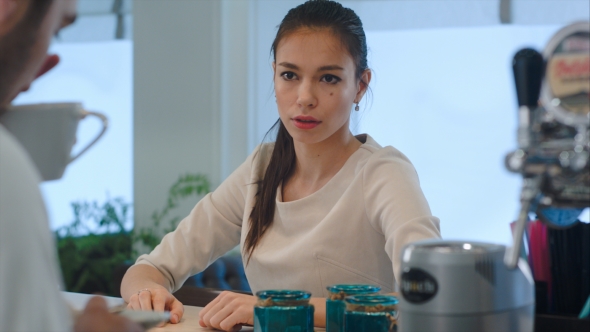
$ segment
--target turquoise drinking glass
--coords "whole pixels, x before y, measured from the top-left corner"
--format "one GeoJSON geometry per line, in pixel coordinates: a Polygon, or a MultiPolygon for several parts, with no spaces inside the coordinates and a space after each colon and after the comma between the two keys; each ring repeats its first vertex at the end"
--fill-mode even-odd
{"type": "Polygon", "coordinates": [[[256,293],[258,300],[254,307],[254,332],[313,332],[314,320],[314,308],[309,302],[311,295],[309,292],[297,290],[265,290],[256,293]]]}
{"type": "Polygon", "coordinates": [[[358,295],[356,296],[350,296],[345,298],[346,305],[345,318],[345,332],[397,332],[397,308],[398,300],[395,296],[379,295],[358,295]]]}
{"type": "Polygon", "coordinates": [[[353,295],[362,295],[375,294],[380,291],[380,287],[371,285],[359,284],[337,284],[326,288],[329,292],[329,296],[326,302],[326,332],[344,332],[344,314],[346,306],[344,300],[345,297],[353,295]]]}

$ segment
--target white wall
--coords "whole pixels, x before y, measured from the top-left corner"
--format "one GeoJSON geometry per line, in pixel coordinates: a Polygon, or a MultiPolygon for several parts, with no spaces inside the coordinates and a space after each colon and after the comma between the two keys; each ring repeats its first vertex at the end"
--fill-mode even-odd
{"type": "MultiPolygon", "coordinates": [[[[135,1],[134,6],[134,102],[134,191],[135,225],[140,228],[151,225],[151,214],[164,206],[170,186],[181,175],[188,173],[199,173],[207,175],[212,182],[213,188],[219,184],[221,171],[222,145],[231,143],[222,140],[221,117],[221,106],[231,114],[233,103],[244,103],[238,98],[234,101],[226,100],[222,103],[221,94],[227,95],[232,93],[221,89],[222,76],[221,65],[221,1],[135,1]]],[[[174,212],[176,216],[187,215],[197,200],[193,199],[186,202],[174,212]]],[[[232,139],[244,141],[240,136],[233,135],[232,139]]],[[[247,113],[242,109],[240,116],[247,113]]]]}

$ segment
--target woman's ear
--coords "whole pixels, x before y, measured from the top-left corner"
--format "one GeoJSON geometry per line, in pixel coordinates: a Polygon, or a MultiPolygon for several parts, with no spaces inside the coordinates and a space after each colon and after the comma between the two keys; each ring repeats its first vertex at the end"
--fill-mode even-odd
{"type": "Polygon", "coordinates": [[[365,69],[361,76],[361,78],[358,83],[359,84],[357,94],[355,98],[355,103],[358,103],[363,97],[367,90],[372,77],[372,71],[369,69],[365,69]]]}

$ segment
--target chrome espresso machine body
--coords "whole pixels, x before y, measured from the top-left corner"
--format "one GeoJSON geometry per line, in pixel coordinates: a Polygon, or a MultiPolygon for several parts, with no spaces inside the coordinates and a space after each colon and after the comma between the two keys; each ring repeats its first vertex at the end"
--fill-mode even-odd
{"type": "Polygon", "coordinates": [[[564,228],[575,224],[583,210],[590,206],[590,171],[589,167],[590,117],[590,22],[578,22],[559,30],[549,42],[542,55],[532,49],[521,50],[515,56],[513,64],[519,105],[518,149],[506,156],[506,169],[524,176],[521,192],[521,208],[514,232],[514,242],[506,257],[506,265],[514,267],[521,250],[523,236],[529,213],[534,213],[543,221],[553,227],[564,228]]]}
{"type": "Polygon", "coordinates": [[[578,22],[561,29],[552,37],[542,55],[533,49],[523,49],[514,56],[513,67],[519,106],[518,149],[506,155],[506,167],[512,172],[522,174],[521,209],[513,230],[513,247],[468,241],[422,241],[409,244],[403,250],[399,325],[401,332],[426,331],[515,331],[533,332],[534,328],[534,282],[522,248],[525,230],[531,212],[552,227],[565,228],[578,222],[580,215],[590,204],[589,136],[590,114],[590,22],[578,22]]]}
{"type": "Polygon", "coordinates": [[[520,259],[516,269],[508,268],[503,262],[506,246],[476,242],[433,240],[426,240],[410,244],[404,248],[402,263],[402,274],[399,324],[401,332],[428,331],[468,332],[479,331],[504,331],[533,332],[535,310],[534,282],[526,261],[520,259]]]}

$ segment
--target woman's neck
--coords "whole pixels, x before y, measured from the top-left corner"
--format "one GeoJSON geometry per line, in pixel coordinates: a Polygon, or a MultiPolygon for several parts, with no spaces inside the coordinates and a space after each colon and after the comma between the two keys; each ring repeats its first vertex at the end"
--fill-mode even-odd
{"type": "Polygon", "coordinates": [[[296,163],[293,173],[283,186],[283,201],[287,202],[305,197],[315,192],[320,189],[339,171],[349,158],[362,144],[347,129],[346,132],[332,137],[319,143],[309,144],[294,141],[294,145],[296,156],[296,163]]]}

